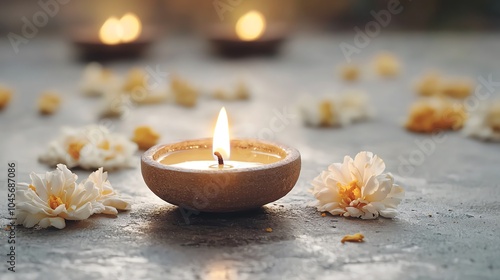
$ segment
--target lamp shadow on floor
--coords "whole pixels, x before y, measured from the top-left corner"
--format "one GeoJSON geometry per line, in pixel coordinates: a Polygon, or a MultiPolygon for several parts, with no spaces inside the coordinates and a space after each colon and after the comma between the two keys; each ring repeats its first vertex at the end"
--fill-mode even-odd
{"type": "Polygon", "coordinates": [[[204,246],[210,247],[215,246],[219,247],[224,246],[234,247],[243,245],[254,244],[263,244],[293,239],[294,238],[293,229],[289,220],[289,215],[283,206],[273,205],[263,207],[248,211],[229,213],[206,213],[184,209],[178,207],[168,206],[164,206],[154,210],[144,230],[145,235],[155,240],[161,240],[171,245],[175,244],[183,246],[193,246],[197,247],[204,246]]]}

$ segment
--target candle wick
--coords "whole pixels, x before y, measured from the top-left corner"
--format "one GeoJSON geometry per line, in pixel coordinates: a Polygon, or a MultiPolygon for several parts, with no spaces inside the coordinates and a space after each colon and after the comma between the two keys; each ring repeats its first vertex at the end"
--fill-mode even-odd
{"type": "Polygon", "coordinates": [[[218,164],[219,166],[223,166],[224,165],[224,161],[221,154],[218,152],[214,152],[214,155],[217,156],[218,160],[218,164]]]}

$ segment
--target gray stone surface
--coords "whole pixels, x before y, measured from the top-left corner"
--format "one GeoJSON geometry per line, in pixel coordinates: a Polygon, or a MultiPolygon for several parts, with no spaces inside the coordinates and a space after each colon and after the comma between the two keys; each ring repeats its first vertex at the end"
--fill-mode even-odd
{"type": "MultiPolygon", "coordinates": [[[[186,109],[169,104],[132,108],[124,119],[113,122],[113,130],[129,134],[137,124],[148,124],[161,131],[163,143],[192,138],[210,137],[213,122],[222,104],[228,109],[233,137],[257,137],[283,107],[292,109],[301,91],[313,94],[331,93],[350,88],[367,90],[378,115],[372,121],[338,129],[316,129],[303,127],[296,118],[271,136],[276,140],[296,147],[302,153],[303,167],[297,186],[286,197],[257,211],[229,214],[193,214],[186,219],[178,209],[155,197],[145,185],[140,174],[138,153],[136,168],[110,173],[110,180],[117,190],[134,198],[133,211],[122,213],[116,218],[98,216],[82,222],[70,222],[64,230],[17,229],[17,273],[8,273],[3,260],[0,279],[346,279],[498,279],[500,275],[500,241],[498,237],[500,222],[500,146],[465,138],[458,133],[446,133],[442,142],[433,142],[435,148],[409,169],[403,169],[402,161],[416,156],[420,148],[415,141],[430,141],[431,136],[411,134],[400,127],[414,96],[411,85],[417,75],[430,68],[442,69],[447,74],[500,79],[498,60],[499,35],[407,34],[384,35],[375,39],[354,58],[364,65],[362,82],[352,85],[344,83],[334,75],[335,65],[345,60],[338,46],[341,41],[352,42],[351,35],[333,34],[329,35],[300,35],[290,41],[279,57],[223,60],[210,55],[204,42],[191,38],[169,38],[157,45],[141,60],[110,63],[110,67],[122,73],[132,66],[159,66],[170,73],[177,73],[201,87],[212,88],[234,83],[241,77],[248,83],[254,95],[250,101],[228,103],[205,99],[195,109],[186,109]],[[374,151],[386,161],[387,168],[408,191],[397,218],[367,221],[323,216],[307,205],[312,199],[309,182],[331,163],[340,161],[345,154],[353,156],[360,150],[374,151]],[[370,73],[367,63],[377,51],[389,49],[402,58],[404,65],[403,75],[393,80],[381,80],[370,73]],[[360,244],[340,244],[342,235],[363,232],[367,242],[360,244]],[[270,234],[264,230],[268,227],[274,228],[270,234]]],[[[63,125],[78,126],[97,122],[97,100],[83,97],[77,89],[83,64],[71,59],[72,49],[62,41],[50,38],[34,38],[15,55],[6,40],[0,42],[0,79],[16,89],[16,96],[9,108],[0,113],[0,179],[5,187],[8,160],[18,162],[17,181],[27,181],[30,171],[45,172],[50,168],[37,162],[37,156],[63,125]],[[41,91],[53,87],[64,94],[64,105],[57,115],[40,118],[35,111],[36,97],[41,91]]],[[[3,186],[0,191],[2,219],[5,223],[7,189],[3,186]]],[[[7,251],[6,234],[2,234],[2,261],[7,251]]],[[[81,178],[90,172],[78,170],[81,178]]]]}

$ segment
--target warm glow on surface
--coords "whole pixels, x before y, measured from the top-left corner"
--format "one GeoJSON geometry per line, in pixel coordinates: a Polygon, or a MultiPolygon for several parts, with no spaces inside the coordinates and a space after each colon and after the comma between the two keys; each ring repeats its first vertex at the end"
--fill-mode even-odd
{"type": "Polygon", "coordinates": [[[230,156],[230,144],[228,124],[228,119],[226,111],[224,107],[220,111],[214,131],[213,140],[213,153],[218,152],[221,154],[224,160],[228,160],[230,156]]]}
{"type": "Polygon", "coordinates": [[[137,16],[132,13],[126,13],[123,17],[119,19],[115,17],[108,18],[102,26],[99,32],[99,36],[101,41],[105,44],[112,45],[122,43],[130,42],[136,40],[139,36],[141,32],[142,28],[141,22],[137,16]]]}
{"type": "Polygon", "coordinates": [[[241,40],[248,41],[252,41],[257,39],[262,36],[266,27],[266,23],[265,18],[262,13],[257,11],[253,10],[248,12],[240,18],[238,20],[236,24],[236,32],[238,36],[241,40]]]}

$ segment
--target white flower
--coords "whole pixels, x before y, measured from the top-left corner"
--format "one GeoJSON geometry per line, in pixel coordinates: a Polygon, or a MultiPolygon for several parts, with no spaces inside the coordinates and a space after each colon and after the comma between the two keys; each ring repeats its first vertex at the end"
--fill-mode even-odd
{"type": "Polygon", "coordinates": [[[110,91],[115,91],[121,87],[122,82],[119,77],[118,77],[108,69],[103,68],[99,63],[94,62],[88,64],[84,70],[80,86],[83,93],[89,96],[100,96],[110,91]]]}
{"type": "Polygon", "coordinates": [[[38,175],[34,173],[30,175],[32,182],[30,185],[24,185],[17,193],[17,203],[16,208],[17,223],[29,228],[38,224],[43,227],[53,226],[57,228],[65,228],[65,220],[83,220],[88,218],[100,205],[94,203],[99,195],[99,191],[91,182],[87,184],[76,184],[77,176],[69,171],[66,166],[60,164],[55,171],[46,173],[45,175],[38,175]]]}
{"type": "Polygon", "coordinates": [[[500,100],[495,101],[482,104],[475,110],[469,112],[469,117],[465,124],[463,129],[463,133],[468,136],[473,137],[484,140],[500,141],[500,100]]]}
{"type": "Polygon", "coordinates": [[[342,215],[346,217],[355,217],[365,219],[374,219],[380,216],[388,218],[394,218],[397,214],[397,207],[404,196],[404,189],[394,183],[394,179],[390,173],[382,173],[385,169],[385,164],[382,159],[370,152],[359,152],[353,161],[352,157],[346,156],[343,163],[335,163],[329,166],[327,171],[323,171],[320,175],[313,180],[313,194],[317,200],[315,205],[318,211],[328,212],[334,215],[342,215]]]}
{"type": "Polygon", "coordinates": [[[350,124],[354,122],[365,120],[370,118],[373,114],[372,110],[368,103],[368,99],[366,95],[360,92],[352,91],[336,96],[330,96],[317,99],[309,96],[303,98],[300,102],[300,111],[305,124],[313,126],[323,126],[327,127],[336,126],[342,126],[350,124]]]}
{"type": "Polygon", "coordinates": [[[64,128],[60,137],[50,143],[48,149],[38,158],[42,161],[52,166],[61,163],[68,165],[71,168],[77,166],[87,169],[92,169],[102,167],[107,170],[129,167],[133,165],[134,160],[133,156],[137,149],[137,145],[122,135],[111,132],[103,126],[90,125],[85,127],[76,129],[70,128],[64,128]]]}
{"type": "Polygon", "coordinates": [[[90,175],[88,179],[78,184],[76,183],[77,177],[64,164],[58,164],[56,170],[45,174],[46,175],[31,173],[31,184],[21,184],[19,189],[16,194],[17,205],[16,206],[16,212],[17,224],[22,224],[25,228],[30,228],[38,225],[43,228],[51,226],[61,229],[65,227],[65,220],[83,220],[88,218],[93,214],[100,213],[117,215],[117,209],[124,210],[130,210],[130,204],[118,196],[107,180],[107,174],[102,172],[102,168],[90,175]]]}

